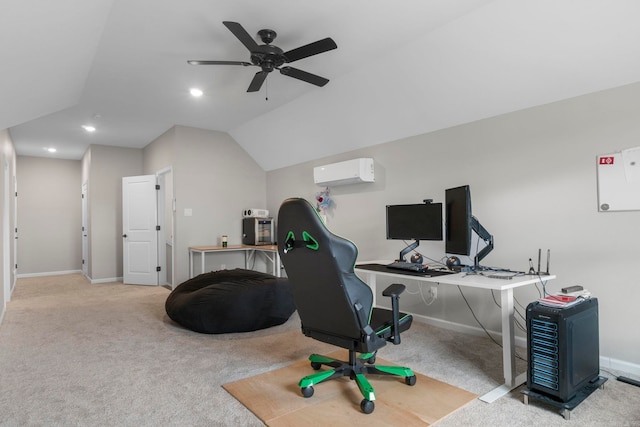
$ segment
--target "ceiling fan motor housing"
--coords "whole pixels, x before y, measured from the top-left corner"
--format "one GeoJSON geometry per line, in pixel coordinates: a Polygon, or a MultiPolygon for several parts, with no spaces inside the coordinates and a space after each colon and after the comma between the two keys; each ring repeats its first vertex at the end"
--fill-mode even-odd
{"type": "Polygon", "coordinates": [[[260,45],[256,51],[251,52],[251,62],[255,65],[262,67],[263,70],[269,72],[285,63],[286,59],[283,54],[283,51],[279,47],[270,45],[260,45]]]}

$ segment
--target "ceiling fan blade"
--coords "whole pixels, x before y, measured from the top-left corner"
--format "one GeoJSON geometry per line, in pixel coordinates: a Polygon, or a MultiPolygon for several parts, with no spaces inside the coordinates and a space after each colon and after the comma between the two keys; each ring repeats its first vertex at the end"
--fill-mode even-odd
{"type": "Polygon", "coordinates": [[[326,38],[321,40],[311,43],[289,51],[284,53],[284,55],[287,60],[286,62],[292,62],[311,56],[331,50],[338,48],[336,44],[331,38],[326,38]]]}
{"type": "Polygon", "coordinates": [[[248,62],[238,61],[226,61],[204,60],[187,60],[188,64],[193,65],[236,65],[249,66],[254,65],[248,62]]]}
{"type": "Polygon", "coordinates": [[[306,72],[302,70],[291,67],[281,67],[280,70],[281,74],[301,80],[311,84],[322,87],[327,84],[329,80],[320,76],[306,72]]]}
{"type": "Polygon", "coordinates": [[[250,52],[256,51],[259,47],[257,43],[242,26],[242,25],[236,22],[224,21],[223,23],[243,44],[250,52]]]}
{"type": "Polygon", "coordinates": [[[266,78],[269,73],[265,71],[260,71],[255,74],[255,75],[249,86],[247,92],[255,92],[259,91],[262,85],[266,78]]]}

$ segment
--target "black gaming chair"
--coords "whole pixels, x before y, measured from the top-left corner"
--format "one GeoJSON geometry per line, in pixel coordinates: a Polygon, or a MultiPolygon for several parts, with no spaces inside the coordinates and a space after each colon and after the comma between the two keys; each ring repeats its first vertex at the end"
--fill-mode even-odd
{"type": "Polygon", "coordinates": [[[412,316],[399,312],[398,304],[399,296],[406,287],[401,284],[392,284],[382,294],[391,297],[392,310],[372,307],[373,297],[371,289],[354,274],[354,267],[357,256],[357,248],[352,242],[331,233],[325,226],[313,206],[304,199],[292,198],[284,201],[280,208],[278,218],[278,250],[291,285],[295,304],[301,320],[302,332],[309,337],[344,348],[349,350],[349,361],[345,362],[313,353],[309,358],[313,369],[319,370],[323,364],[332,368],[302,378],[299,383],[303,397],[311,397],[314,391],[313,386],[327,380],[347,376],[356,382],[364,398],[360,404],[362,411],[368,414],[374,410],[375,392],[364,374],[376,374],[402,376],[408,385],[415,385],[416,377],[410,368],[395,366],[374,366],[376,351],[388,342],[400,344],[400,332],[407,330],[412,323],[412,316]]]}

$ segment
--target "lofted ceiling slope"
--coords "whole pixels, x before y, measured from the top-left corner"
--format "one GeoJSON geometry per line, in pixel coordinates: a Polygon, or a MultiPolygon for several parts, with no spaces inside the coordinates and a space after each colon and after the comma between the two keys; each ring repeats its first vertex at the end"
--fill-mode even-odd
{"type": "Polygon", "coordinates": [[[175,124],[228,132],[267,171],[318,158],[576,96],[640,81],[640,2],[633,0],[494,0],[402,0],[326,0],[321,2],[233,0],[58,0],[8,0],[3,2],[3,24],[0,28],[0,129],[9,128],[19,155],[80,159],[90,143],[142,148],[175,124]],[[248,51],[221,22],[238,21],[252,35],[267,27],[279,33],[274,43],[285,51],[330,36],[339,48],[295,62],[293,66],[327,78],[331,81],[321,88],[273,72],[258,93],[245,92],[258,67],[187,65],[187,59],[249,61],[248,51]],[[189,96],[189,87],[199,87],[206,93],[200,99],[189,96]],[[91,123],[97,130],[89,135],[80,126],[91,123]],[[58,148],[53,155],[44,150],[48,147],[58,148]]]}

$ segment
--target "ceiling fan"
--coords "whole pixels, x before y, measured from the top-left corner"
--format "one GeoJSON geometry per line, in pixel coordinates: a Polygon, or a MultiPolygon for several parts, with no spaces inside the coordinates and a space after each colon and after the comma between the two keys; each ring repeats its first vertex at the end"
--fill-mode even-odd
{"type": "Polygon", "coordinates": [[[267,29],[260,30],[257,34],[264,44],[260,46],[239,23],[224,20],[223,24],[237,37],[250,52],[250,62],[238,61],[190,60],[186,61],[192,65],[228,65],[259,66],[262,70],[256,73],[249,86],[247,92],[254,92],[259,91],[269,73],[276,69],[283,75],[295,78],[321,87],[327,84],[330,80],[296,68],[282,65],[338,48],[336,44],[330,37],[285,52],[277,46],[271,44],[277,35],[275,31],[267,29]]]}

